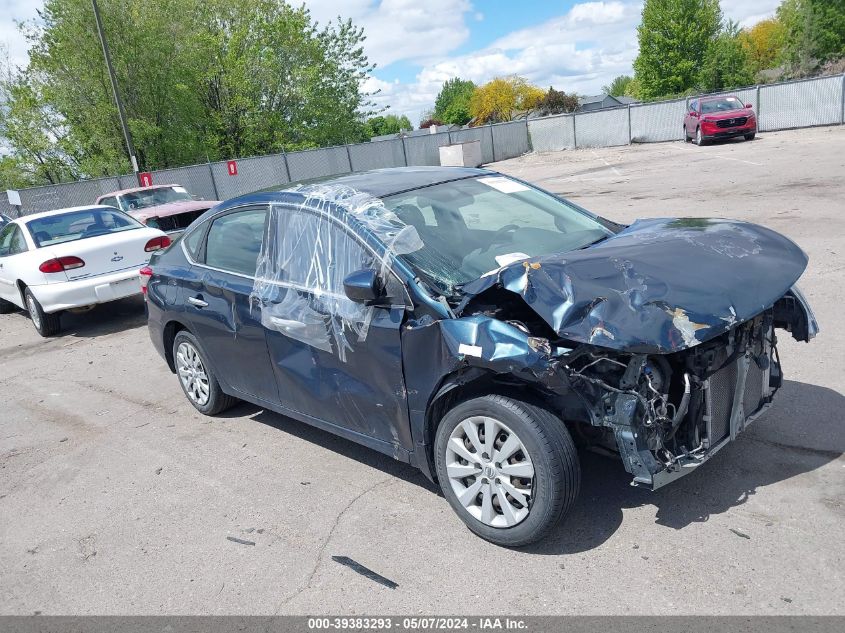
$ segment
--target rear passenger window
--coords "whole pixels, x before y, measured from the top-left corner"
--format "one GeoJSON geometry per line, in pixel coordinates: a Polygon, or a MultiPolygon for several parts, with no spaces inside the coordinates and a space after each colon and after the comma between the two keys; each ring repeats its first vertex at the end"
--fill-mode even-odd
{"type": "Polygon", "coordinates": [[[215,219],[210,226],[207,237],[205,262],[207,266],[230,272],[254,277],[257,266],[257,260],[261,247],[267,214],[267,208],[260,208],[230,213],[215,219]]]}

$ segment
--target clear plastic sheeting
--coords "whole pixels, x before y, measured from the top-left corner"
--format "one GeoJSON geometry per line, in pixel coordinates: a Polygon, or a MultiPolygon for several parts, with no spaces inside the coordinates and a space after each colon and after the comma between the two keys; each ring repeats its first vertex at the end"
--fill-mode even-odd
{"type": "Polygon", "coordinates": [[[366,269],[376,269],[382,282],[388,281],[390,264],[395,256],[415,252],[424,246],[414,226],[405,224],[378,199],[345,186],[331,185],[311,185],[290,190],[291,202],[271,204],[251,299],[253,306],[260,306],[262,325],[315,348],[334,354],[344,363],[353,341],[364,341],[375,307],[353,302],[344,294],[344,279],[352,273],[366,269]],[[381,243],[379,249],[365,244],[351,232],[351,223],[358,223],[363,233],[369,233],[381,243]]]}

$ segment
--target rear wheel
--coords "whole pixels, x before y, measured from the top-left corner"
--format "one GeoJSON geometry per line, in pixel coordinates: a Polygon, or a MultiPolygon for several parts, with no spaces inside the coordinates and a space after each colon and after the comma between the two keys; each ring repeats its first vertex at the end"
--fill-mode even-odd
{"type": "Polygon", "coordinates": [[[751,133],[749,134],[745,134],[744,137],[746,141],[750,141],[755,139],[756,133],[751,133]]]}
{"type": "Polygon", "coordinates": [[[49,337],[54,335],[59,332],[61,328],[60,317],[59,313],[48,314],[44,312],[42,307],[29,288],[25,288],[24,296],[26,307],[33,324],[38,332],[43,337],[49,337]]]}
{"type": "Polygon", "coordinates": [[[181,330],[175,337],[173,345],[173,357],[178,378],[183,391],[191,403],[197,410],[206,415],[215,415],[224,411],[238,402],[236,398],[224,393],[210,368],[205,355],[202,351],[196,338],[187,331],[181,330]]]}
{"type": "Polygon", "coordinates": [[[546,410],[525,402],[498,395],[489,395],[459,403],[445,415],[438,428],[435,443],[435,465],[439,483],[448,502],[468,527],[480,537],[499,545],[515,548],[542,539],[572,506],[580,486],[580,471],[575,447],[563,422],[546,410]]]}
{"type": "Polygon", "coordinates": [[[688,133],[688,130],[685,124],[683,127],[683,134],[685,142],[688,143],[692,140],[688,133]]]}

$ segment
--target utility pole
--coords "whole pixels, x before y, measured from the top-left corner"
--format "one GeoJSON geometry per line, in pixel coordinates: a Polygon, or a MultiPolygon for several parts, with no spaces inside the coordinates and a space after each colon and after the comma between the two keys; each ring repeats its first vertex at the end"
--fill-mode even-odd
{"type": "Polygon", "coordinates": [[[141,184],[139,178],[139,167],[131,134],[126,122],[126,118],[123,103],[121,99],[117,82],[114,71],[108,46],[103,28],[97,0],[92,0],[92,4],[96,22],[99,37],[102,46],[106,64],[113,90],[114,97],[118,110],[119,117],[130,161],[138,183],[141,184]]]}

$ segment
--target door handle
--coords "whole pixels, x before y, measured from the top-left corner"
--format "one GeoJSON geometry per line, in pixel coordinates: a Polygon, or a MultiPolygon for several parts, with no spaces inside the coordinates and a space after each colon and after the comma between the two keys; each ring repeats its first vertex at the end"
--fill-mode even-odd
{"type": "Polygon", "coordinates": [[[189,297],[188,302],[195,306],[202,308],[210,305],[205,301],[198,297],[189,297]]]}

